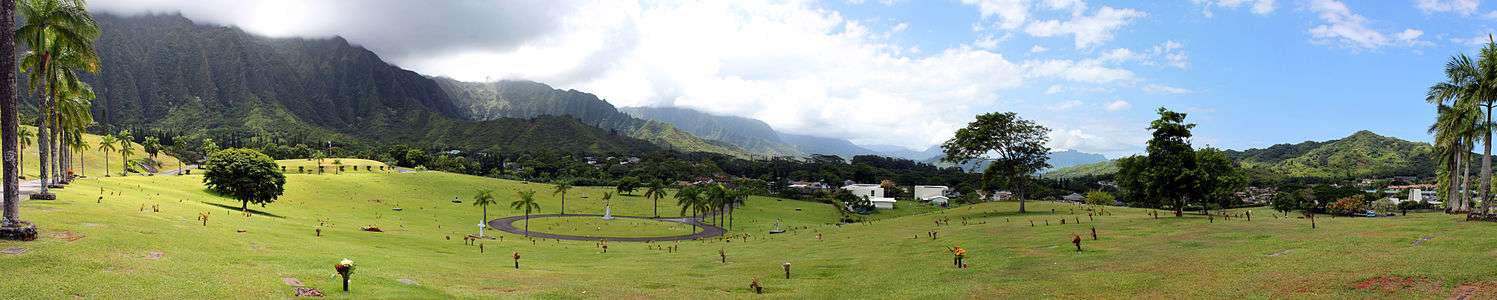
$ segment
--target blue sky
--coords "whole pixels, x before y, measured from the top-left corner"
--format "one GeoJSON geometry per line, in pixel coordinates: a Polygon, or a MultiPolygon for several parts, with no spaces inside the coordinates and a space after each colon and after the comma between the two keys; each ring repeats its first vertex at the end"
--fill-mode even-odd
{"type": "MultiPolygon", "coordinates": [[[[1422,31],[1416,42],[1366,46],[1336,38],[1316,38],[1310,29],[1329,23],[1306,1],[1276,1],[1273,11],[1255,13],[1248,2],[1237,8],[1215,6],[1193,1],[1087,1],[1087,6],[1135,9],[1148,14],[1117,30],[1113,40],[1092,48],[1077,48],[1069,37],[1039,37],[1014,32],[992,50],[1010,57],[1095,57],[1114,49],[1147,49],[1165,41],[1179,42],[1189,58],[1187,67],[1137,67],[1128,68],[1149,83],[1185,89],[1185,93],[1151,93],[1138,89],[1057,82],[1060,86],[1102,89],[1046,94],[1047,84],[1033,83],[1010,94],[1016,98],[1039,102],[1061,102],[1073,99],[1089,102],[1125,99],[1133,108],[1118,113],[1134,127],[1144,127],[1158,106],[1190,112],[1192,120],[1198,124],[1197,143],[1237,149],[1266,146],[1277,143],[1333,139],[1363,129],[1411,140],[1429,141],[1426,126],[1434,119],[1431,106],[1423,102],[1425,88],[1441,79],[1440,69],[1451,54],[1472,53],[1477,46],[1468,40],[1492,31],[1495,18],[1485,15],[1497,7],[1494,3],[1477,3],[1477,10],[1445,11],[1439,8],[1421,9],[1421,1],[1372,1],[1342,2],[1352,12],[1366,19],[1364,27],[1391,38],[1408,29],[1422,31]],[[1049,49],[1041,54],[1029,52],[1036,45],[1049,49]]],[[[862,2],[827,2],[827,7],[853,18],[907,23],[910,28],[900,39],[927,49],[940,49],[970,44],[987,33],[971,31],[971,24],[992,24],[996,18],[983,16],[969,4],[952,1],[900,1],[889,4],[871,0],[862,2]]],[[[1069,11],[1052,11],[1040,15],[1064,18],[1069,11]]]]}
{"type": "Polygon", "coordinates": [[[674,106],[759,119],[782,131],[918,149],[938,144],[979,113],[1013,111],[1053,128],[1051,147],[1120,156],[1142,151],[1157,106],[1187,112],[1198,126],[1196,144],[1236,149],[1339,138],[1360,130],[1427,142],[1426,126],[1433,120],[1433,107],[1422,101],[1426,87],[1440,79],[1440,68],[1450,55],[1473,52],[1483,36],[1497,27],[1497,4],[1470,0],[1182,0],[1174,1],[996,0],[911,1],[907,0],[581,1],[444,1],[419,3],[397,0],[259,1],[205,0],[94,0],[92,10],[113,13],[178,12],[199,22],[238,26],[253,33],[277,37],[344,37],[395,64],[424,74],[470,80],[524,79],[594,93],[617,106],[674,106]]]}

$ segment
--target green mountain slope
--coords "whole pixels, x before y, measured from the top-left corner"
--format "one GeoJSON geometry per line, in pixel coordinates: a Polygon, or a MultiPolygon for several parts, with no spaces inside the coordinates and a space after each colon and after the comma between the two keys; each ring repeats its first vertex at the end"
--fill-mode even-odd
{"type": "Polygon", "coordinates": [[[504,118],[533,118],[541,116],[569,116],[585,124],[624,133],[630,137],[645,140],[663,148],[692,152],[709,152],[749,158],[750,153],[730,144],[713,143],[671,126],[639,119],[623,112],[595,95],[574,90],[560,90],[538,82],[509,80],[483,83],[459,81],[447,78],[437,77],[435,81],[450,96],[460,112],[470,120],[483,121],[504,118]]]}
{"type": "MultiPolygon", "coordinates": [[[[1425,178],[1434,176],[1435,163],[1431,158],[1433,148],[1429,144],[1378,135],[1369,131],[1359,131],[1345,138],[1321,142],[1310,141],[1294,144],[1280,144],[1261,149],[1235,150],[1226,151],[1229,157],[1238,162],[1252,174],[1267,174],[1272,179],[1287,179],[1298,178],[1338,180],[1375,177],[1410,176],[1425,178]]],[[[1071,177],[1087,175],[1108,175],[1116,173],[1117,167],[1110,161],[1064,168],[1049,172],[1046,176],[1071,177]]]]}
{"type": "Polygon", "coordinates": [[[724,142],[760,155],[777,156],[801,156],[805,155],[794,146],[782,142],[777,132],[767,124],[759,120],[732,116],[717,116],[689,109],[669,107],[627,107],[619,110],[639,118],[667,123],[701,138],[716,141],[724,142]]]}
{"type": "Polygon", "coordinates": [[[470,121],[465,110],[434,79],[388,64],[373,53],[339,38],[315,39],[265,38],[231,27],[197,24],[179,15],[144,15],[128,17],[97,15],[103,33],[96,45],[102,62],[100,73],[87,78],[99,95],[93,112],[99,122],[115,128],[137,128],[183,134],[242,136],[247,133],[276,136],[290,143],[318,143],[329,140],[353,143],[406,144],[439,147],[461,147],[473,150],[588,152],[641,152],[661,149],[643,141],[570,118],[539,118],[532,120],[509,118],[470,121]]]}
{"type": "Polygon", "coordinates": [[[1406,176],[1432,177],[1436,165],[1431,158],[1433,147],[1427,144],[1378,135],[1369,131],[1359,131],[1346,138],[1324,142],[1306,142],[1292,145],[1286,144],[1277,145],[1264,149],[1252,149],[1239,152],[1229,150],[1228,155],[1238,161],[1246,168],[1260,168],[1281,176],[1292,178],[1348,178],[1406,176]]]}

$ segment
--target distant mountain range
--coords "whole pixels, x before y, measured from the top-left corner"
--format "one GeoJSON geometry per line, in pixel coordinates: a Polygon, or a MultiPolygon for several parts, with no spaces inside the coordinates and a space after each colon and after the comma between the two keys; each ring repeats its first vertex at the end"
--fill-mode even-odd
{"type": "MultiPolygon", "coordinates": [[[[1433,147],[1425,143],[1408,141],[1380,135],[1363,130],[1344,138],[1322,142],[1310,141],[1294,144],[1278,144],[1263,149],[1227,150],[1228,156],[1235,160],[1251,174],[1276,178],[1344,179],[1359,178],[1383,178],[1397,176],[1433,177],[1436,164],[1432,159],[1433,147]]],[[[1113,160],[1054,170],[1045,175],[1064,178],[1068,177],[1110,175],[1118,172],[1113,160]]]]}
{"type": "Polygon", "coordinates": [[[857,155],[880,155],[902,157],[864,148],[844,139],[830,138],[780,132],[760,120],[740,117],[715,115],[690,109],[667,107],[626,107],[623,111],[638,117],[672,124],[679,128],[702,138],[728,143],[759,155],[774,156],[806,156],[814,154],[836,155],[845,158],[850,158],[857,155]]]}

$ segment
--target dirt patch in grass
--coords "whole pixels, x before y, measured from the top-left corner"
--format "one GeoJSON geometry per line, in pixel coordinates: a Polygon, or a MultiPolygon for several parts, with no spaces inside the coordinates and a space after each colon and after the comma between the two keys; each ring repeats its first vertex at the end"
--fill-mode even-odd
{"type": "Polygon", "coordinates": [[[1383,292],[1385,293],[1414,292],[1422,294],[1433,293],[1437,291],[1441,291],[1443,287],[1440,283],[1421,277],[1379,276],[1357,282],[1353,287],[1359,290],[1383,292]]]}
{"type": "Polygon", "coordinates": [[[1457,287],[1449,299],[1488,299],[1497,298],[1497,282],[1488,281],[1482,282],[1466,283],[1457,287]]]}
{"type": "Polygon", "coordinates": [[[28,250],[24,248],[14,247],[9,247],[11,248],[6,248],[2,250],[0,250],[0,253],[14,255],[22,254],[26,252],[28,250]]]}
{"type": "Polygon", "coordinates": [[[84,238],[85,236],[80,234],[76,234],[70,231],[61,231],[50,233],[50,236],[53,238],[64,240],[64,241],[71,242],[84,238]]]}

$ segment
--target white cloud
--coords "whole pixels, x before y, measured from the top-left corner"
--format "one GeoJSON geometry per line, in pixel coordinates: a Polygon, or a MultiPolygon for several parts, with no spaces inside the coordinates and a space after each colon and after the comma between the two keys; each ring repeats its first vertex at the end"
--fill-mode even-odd
{"type": "Polygon", "coordinates": [[[1251,12],[1258,15],[1266,15],[1271,14],[1276,8],[1276,0],[1191,0],[1202,7],[1202,14],[1208,17],[1213,17],[1212,7],[1220,7],[1230,9],[1236,9],[1242,7],[1250,7],[1251,12]]]}
{"type": "Polygon", "coordinates": [[[1468,16],[1478,11],[1479,0],[1415,0],[1415,7],[1427,14],[1434,13],[1454,13],[1459,15],[1468,16]]]}
{"type": "Polygon", "coordinates": [[[1116,111],[1130,108],[1132,103],[1122,100],[1116,100],[1111,102],[1106,105],[1106,110],[1111,111],[1116,111]]]}
{"type": "Polygon", "coordinates": [[[1064,21],[1056,20],[1048,20],[1029,23],[1025,28],[1025,32],[1038,37],[1048,37],[1066,35],[1074,36],[1075,46],[1079,49],[1089,48],[1112,40],[1116,31],[1136,19],[1146,16],[1144,12],[1132,9],[1118,9],[1105,6],[1091,15],[1075,15],[1069,20],[1064,21]]]}
{"type": "Polygon", "coordinates": [[[1308,4],[1308,9],[1316,14],[1323,23],[1314,27],[1309,30],[1313,42],[1352,49],[1356,51],[1377,49],[1386,46],[1410,46],[1425,45],[1429,43],[1417,39],[1422,32],[1415,29],[1408,29],[1396,34],[1395,38],[1389,38],[1388,35],[1368,27],[1369,20],[1362,16],[1351,11],[1349,7],[1337,0],[1311,0],[1308,4]]]}
{"type": "Polygon", "coordinates": [[[1147,84],[1142,89],[1144,92],[1156,94],[1186,94],[1194,92],[1188,89],[1157,84],[1147,84]]]}
{"type": "Polygon", "coordinates": [[[1143,52],[1134,51],[1126,48],[1117,48],[1103,52],[1095,59],[1100,62],[1110,64],[1115,64],[1135,62],[1143,65],[1156,66],[1168,66],[1186,70],[1189,64],[1189,59],[1187,54],[1183,50],[1183,44],[1172,40],[1168,40],[1158,45],[1154,46],[1143,52]]]}
{"type": "MultiPolygon", "coordinates": [[[[1111,41],[1117,30],[1148,14],[1138,10],[1104,6],[1087,15],[1088,7],[1083,0],[962,0],[964,4],[976,6],[983,19],[993,19],[995,28],[1003,30],[1022,30],[1032,36],[1045,37],[1072,36],[1077,48],[1089,48],[1111,41]],[[1063,12],[1064,19],[1037,20],[1035,15],[1055,11],[1063,12]]],[[[974,24],[974,31],[984,30],[979,25],[974,24]]]]}
{"type": "Polygon", "coordinates": [[[1155,46],[1150,49],[1149,54],[1152,60],[1164,65],[1175,67],[1181,69],[1186,69],[1189,65],[1189,60],[1188,55],[1184,53],[1182,44],[1173,40],[1169,40],[1155,46]]]}
{"type": "Polygon", "coordinates": [[[1048,51],[1049,49],[1040,45],[1035,45],[1030,48],[1029,52],[1032,53],[1043,53],[1048,51]]]}

